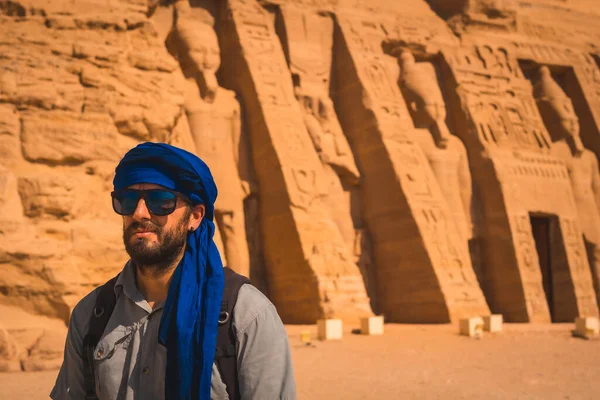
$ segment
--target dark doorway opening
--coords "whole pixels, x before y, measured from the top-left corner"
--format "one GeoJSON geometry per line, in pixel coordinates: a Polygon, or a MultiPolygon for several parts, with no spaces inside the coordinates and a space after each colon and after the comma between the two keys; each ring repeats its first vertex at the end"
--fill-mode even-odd
{"type": "Polygon", "coordinates": [[[553,273],[552,269],[551,226],[551,218],[538,216],[530,216],[532,231],[535,242],[542,276],[543,286],[551,317],[552,322],[555,322],[554,296],[553,273]]]}

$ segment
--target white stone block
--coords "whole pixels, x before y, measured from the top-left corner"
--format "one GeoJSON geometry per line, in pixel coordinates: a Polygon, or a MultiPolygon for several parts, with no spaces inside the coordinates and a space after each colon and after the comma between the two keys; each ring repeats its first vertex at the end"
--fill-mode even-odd
{"type": "Polygon", "coordinates": [[[503,323],[503,316],[500,314],[495,314],[493,315],[485,316],[483,317],[484,327],[484,331],[495,333],[500,332],[502,331],[503,323]]]}
{"type": "Polygon", "coordinates": [[[317,320],[317,326],[318,336],[319,340],[331,340],[342,339],[343,333],[342,334],[343,327],[342,320],[338,319],[327,319],[323,320],[317,320]]]}
{"type": "Polygon", "coordinates": [[[466,336],[478,338],[482,335],[484,323],[482,317],[474,317],[472,318],[464,319],[460,320],[460,334],[466,336]]]}
{"type": "Polygon", "coordinates": [[[361,319],[361,334],[368,335],[382,335],[384,331],[384,320],[382,316],[375,316],[373,317],[367,317],[361,319]]]}
{"type": "Polygon", "coordinates": [[[575,331],[572,333],[576,336],[585,338],[589,338],[600,335],[600,324],[598,318],[594,317],[585,317],[583,318],[576,318],[575,323],[575,331]]]}

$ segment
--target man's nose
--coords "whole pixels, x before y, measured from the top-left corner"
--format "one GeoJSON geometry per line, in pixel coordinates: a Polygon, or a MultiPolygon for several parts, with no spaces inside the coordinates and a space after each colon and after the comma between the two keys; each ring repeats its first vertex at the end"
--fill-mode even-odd
{"type": "Polygon", "coordinates": [[[134,220],[139,221],[145,220],[149,220],[151,217],[150,213],[143,198],[141,198],[138,202],[138,203],[134,212],[132,216],[134,220]]]}

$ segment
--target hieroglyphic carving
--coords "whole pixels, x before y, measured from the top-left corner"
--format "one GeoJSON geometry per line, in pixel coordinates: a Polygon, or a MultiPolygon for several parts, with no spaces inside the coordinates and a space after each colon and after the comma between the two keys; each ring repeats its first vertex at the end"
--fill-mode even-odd
{"type": "Polygon", "coordinates": [[[412,197],[414,196],[416,201],[429,201],[434,198],[434,188],[431,186],[436,184],[423,168],[427,163],[419,147],[411,145],[404,145],[395,149],[399,159],[403,160],[404,166],[401,173],[405,183],[404,190],[412,197]]]}
{"type": "Polygon", "coordinates": [[[364,77],[363,82],[366,91],[371,94],[375,100],[370,106],[372,110],[377,114],[377,118],[380,124],[390,129],[382,129],[382,133],[386,135],[386,139],[402,142],[408,141],[402,129],[398,129],[399,125],[407,128],[411,126],[407,110],[396,84],[397,64],[394,59],[385,55],[381,50],[383,40],[386,34],[386,29],[382,24],[366,19],[358,20],[348,26],[348,33],[345,37],[350,48],[358,50],[352,54],[360,68],[359,74],[364,77]]]}
{"type": "Polygon", "coordinates": [[[517,253],[522,259],[524,266],[531,272],[539,274],[538,264],[539,265],[534,239],[531,228],[529,214],[521,214],[514,216],[515,230],[515,238],[517,253]]]}
{"type": "MultiPolygon", "coordinates": [[[[380,306],[387,317],[399,321],[409,316],[423,320],[444,319],[439,314],[435,317],[415,317],[410,298],[423,296],[416,287],[407,284],[407,276],[416,265],[431,270],[422,275],[422,286],[429,285],[424,276],[436,276],[442,292],[430,294],[426,301],[435,302],[435,295],[441,295],[447,308],[445,318],[453,319],[477,309],[482,310],[487,309],[482,293],[477,284],[470,260],[458,237],[456,225],[452,222],[447,205],[427,159],[418,145],[408,134],[414,129],[408,110],[396,82],[399,70],[396,60],[384,54],[381,45],[387,34],[381,25],[370,20],[337,15],[341,39],[346,47],[337,49],[349,55],[344,59],[356,73],[343,78],[338,69],[337,88],[342,94],[334,100],[340,108],[349,111],[366,113],[372,120],[357,121],[358,126],[369,126],[366,132],[347,122],[343,124],[361,166],[365,185],[381,179],[379,175],[385,174],[391,180],[383,183],[390,198],[398,196],[408,205],[408,209],[402,209],[402,203],[385,205],[386,214],[380,214],[377,194],[365,193],[365,206],[374,219],[365,221],[374,229],[374,249],[378,265],[378,279],[380,306]],[[392,232],[388,232],[384,243],[376,240],[388,224],[403,224],[395,239],[392,232]],[[352,96],[344,91],[358,84],[351,80],[358,80],[362,93],[362,103],[349,100],[352,96]],[[399,257],[392,245],[392,239],[399,242],[393,246],[401,246],[401,240],[410,240],[412,249],[399,257]],[[382,160],[374,158],[372,153],[363,150],[376,147],[382,150],[388,159],[382,164],[382,160]],[[381,165],[389,165],[390,171],[380,171],[381,165]],[[386,221],[378,220],[379,215],[385,215],[386,221]],[[426,254],[426,260],[421,259],[422,254],[426,254]]],[[[436,292],[431,286],[427,292],[436,292]]]]}
{"type": "MultiPolygon", "coordinates": [[[[457,245],[457,241],[448,240],[447,236],[449,231],[453,231],[451,225],[455,222],[447,219],[447,211],[432,205],[430,208],[417,209],[417,219],[421,222],[422,230],[429,240],[431,245],[429,252],[433,259],[438,260],[440,269],[446,271],[446,277],[448,284],[452,285],[463,286],[467,283],[473,284],[474,275],[467,272],[471,264],[466,262],[467,256],[457,245]]],[[[461,291],[462,297],[469,298],[471,295],[468,290],[461,291]]]]}
{"type": "Polygon", "coordinates": [[[593,146],[596,156],[600,158],[600,68],[594,60],[593,56],[585,53],[575,48],[567,47],[556,43],[544,42],[534,42],[523,40],[514,40],[512,44],[514,51],[519,59],[532,61],[538,64],[547,65],[564,66],[572,69],[583,94],[584,100],[591,114],[593,127],[586,127],[595,133],[591,137],[587,138],[588,143],[593,146]]]}
{"type": "Polygon", "coordinates": [[[188,1],[184,0],[174,3],[174,15],[175,21],[172,37],[172,48],[180,62],[182,70],[187,79],[185,99],[185,108],[195,145],[196,152],[211,168],[215,181],[219,187],[219,195],[215,207],[216,220],[222,240],[226,262],[235,271],[246,276],[250,276],[250,262],[245,225],[244,200],[250,193],[248,154],[247,144],[241,130],[241,118],[240,107],[234,93],[219,86],[215,75],[221,61],[217,36],[213,28],[213,19],[207,11],[201,8],[191,8],[188,1]]]}
{"type": "MultiPolygon", "coordinates": [[[[503,170],[517,178],[529,177],[534,178],[541,178],[551,180],[556,180],[566,182],[569,178],[567,170],[563,162],[551,156],[532,153],[515,153],[513,158],[506,161],[503,170]]],[[[503,175],[507,177],[508,175],[503,175]]]]}
{"type": "Polygon", "coordinates": [[[539,259],[536,248],[536,244],[533,236],[529,213],[520,213],[513,216],[512,221],[514,225],[513,234],[513,241],[516,254],[520,262],[523,267],[520,272],[520,279],[522,283],[522,289],[525,294],[525,305],[529,314],[531,319],[536,320],[547,321],[550,319],[549,308],[542,284],[542,274],[539,265],[539,259]]]}
{"type": "Polygon", "coordinates": [[[506,48],[486,45],[480,45],[470,48],[463,48],[444,52],[447,61],[453,72],[459,86],[459,92],[468,108],[469,118],[477,133],[477,140],[486,149],[500,148],[529,150],[539,152],[547,152],[550,147],[550,142],[531,96],[531,85],[523,76],[516,59],[506,48]]]}
{"type": "MultiPolygon", "coordinates": [[[[252,1],[240,1],[232,2],[231,12],[234,19],[239,19],[240,39],[241,44],[253,57],[246,57],[250,67],[255,72],[253,76],[259,103],[268,111],[272,111],[292,105],[294,97],[290,85],[282,77],[288,74],[285,64],[281,62],[283,58],[270,22],[259,5],[252,1]]],[[[317,196],[315,178],[317,171],[306,163],[307,159],[306,142],[304,132],[297,120],[298,114],[292,113],[290,118],[286,118],[281,124],[282,130],[286,132],[286,142],[279,142],[276,151],[282,158],[290,161],[289,173],[299,190],[293,190],[289,193],[292,203],[302,208],[308,208],[317,196]],[[305,164],[300,168],[294,167],[305,164]]]]}
{"type": "Polygon", "coordinates": [[[291,77],[271,19],[255,0],[234,0],[220,3],[220,21],[218,25],[222,51],[235,60],[223,65],[225,80],[240,93],[248,111],[248,123],[253,149],[253,156],[260,191],[262,228],[264,240],[264,252],[269,282],[269,292],[283,319],[290,322],[312,322],[319,318],[336,316],[344,318],[354,318],[370,314],[368,301],[358,267],[352,261],[351,250],[345,243],[324,203],[326,196],[324,171],[303,121],[302,114],[295,98],[291,77]],[[302,282],[302,289],[290,290],[302,282]],[[227,68],[235,68],[235,72],[228,72],[227,68]]]}
{"type": "Polygon", "coordinates": [[[577,302],[577,308],[580,315],[596,315],[598,311],[598,303],[600,300],[599,285],[599,275],[598,244],[585,240],[585,247],[582,241],[582,234],[579,221],[567,218],[561,218],[559,222],[565,245],[566,254],[571,274],[577,302]],[[594,289],[596,289],[596,297],[593,296],[594,289]]]}
{"type": "Polygon", "coordinates": [[[567,251],[567,255],[572,259],[570,264],[576,272],[580,273],[586,269],[585,255],[583,254],[581,246],[581,236],[582,232],[579,228],[579,222],[573,219],[567,218],[561,218],[560,223],[561,231],[563,235],[563,239],[566,245],[567,251]]]}
{"type": "Polygon", "coordinates": [[[513,189],[516,182],[524,182],[535,177],[535,184],[530,185],[533,190],[544,190],[550,186],[541,182],[556,182],[561,173],[561,164],[553,168],[549,152],[551,143],[531,94],[532,86],[523,76],[512,48],[505,44],[495,45],[475,41],[475,45],[442,51],[457,86],[451,89],[456,91],[460,105],[457,109],[464,112],[466,132],[461,132],[463,138],[472,153],[471,160],[480,165],[485,160],[477,149],[485,150],[492,159],[493,169],[478,169],[474,171],[474,178],[482,191],[482,199],[487,216],[483,232],[505,232],[511,237],[510,244],[489,236],[483,239],[494,243],[494,247],[489,246],[484,262],[486,271],[484,285],[492,290],[490,301],[493,308],[503,313],[508,320],[549,320],[548,307],[544,300],[539,263],[529,221],[527,204],[533,193],[513,189]],[[516,303],[514,293],[509,296],[508,283],[519,281],[521,286],[518,290],[523,296],[524,303],[516,303]],[[516,269],[506,268],[506,263],[497,262],[502,257],[494,252],[502,252],[504,257],[513,251],[516,269]],[[498,204],[491,194],[499,189],[506,194],[505,204],[498,204]],[[500,187],[494,188],[490,183],[497,181],[500,187]],[[506,211],[497,207],[506,207],[506,211]],[[505,217],[498,218],[505,212],[505,217]]]}
{"type": "MultiPolygon", "coordinates": [[[[523,320],[548,320],[548,310],[543,301],[539,269],[528,216],[530,212],[544,212],[563,216],[575,213],[575,204],[568,179],[570,175],[563,161],[552,154],[555,148],[554,140],[547,130],[534,98],[532,85],[524,76],[515,56],[520,56],[522,48],[507,41],[499,41],[494,47],[473,38],[473,47],[446,50],[444,54],[457,85],[456,89],[471,134],[467,136],[471,147],[476,144],[487,151],[486,155],[476,152],[472,158],[478,163],[485,162],[484,156],[492,160],[493,170],[478,170],[476,174],[480,186],[490,188],[483,191],[483,202],[494,203],[494,196],[488,197],[487,191],[495,192],[488,182],[498,181],[500,190],[505,197],[503,205],[506,209],[509,226],[505,226],[505,219],[497,217],[497,209],[487,207],[488,231],[511,232],[517,270],[510,270],[496,261],[502,251],[505,255],[508,249],[502,250],[503,242],[495,241],[497,248],[490,247],[487,258],[490,280],[485,283],[493,289],[494,296],[491,301],[508,319],[523,320]],[[525,304],[520,307],[506,294],[508,282],[520,278],[525,304]],[[558,187],[562,188],[560,192],[560,202],[556,197],[558,187]]],[[[566,279],[581,282],[571,293],[560,293],[561,319],[569,319],[586,309],[594,309],[593,305],[586,296],[585,277],[572,269],[566,279]],[[572,304],[573,300],[579,302],[578,307],[572,304]]],[[[575,254],[575,247],[582,248],[581,237],[576,245],[563,244],[570,264],[575,254]]]]}
{"type": "Polygon", "coordinates": [[[412,136],[421,147],[427,157],[450,209],[454,222],[457,226],[461,235],[461,240],[465,242],[473,238],[473,232],[471,218],[472,185],[466,150],[462,142],[455,136],[451,134],[446,123],[446,105],[437,81],[437,75],[434,67],[430,62],[416,63],[413,54],[408,50],[404,50],[400,56],[401,71],[400,80],[400,86],[407,102],[416,128],[428,129],[425,131],[415,131],[412,136]]]}
{"type": "MultiPolygon", "coordinates": [[[[552,153],[566,164],[568,170],[579,218],[579,223],[583,230],[584,240],[589,243],[587,247],[590,252],[600,245],[600,173],[597,159],[593,153],[584,147],[580,137],[580,127],[578,118],[574,110],[572,102],[562,89],[554,80],[548,67],[541,66],[535,79],[534,93],[541,113],[547,125],[553,141],[552,153]]],[[[578,228],[564,220],[563,225],[569,230],[564,233],[567,251],[573,258],[575,273],[581,274],[582,266],[586,264],[581,259],[582,244],[580,235],[575,235],[574,240],[572,233],[578,228]]],[[[600,270],[600,265],[596,264],[592,266],[592,275],[598,281],[600,270]]],[[[587,258],[594,260],[594,254],[589,254],[587,258]]],[[[600,292],[597,299],[600,300],[600,292]]]]}
{"type": "Polygon", "coordinates": [[[333,43],[333,20],[328,16],[321,15],[292,6],[282,6],[277,21],[280,39],[285,40],[283,45],[293,78],[295,94],[301,109],[306,127],[325,170],[326,192],[326,202],[335,221],[350,250],[354,248],[355,234],[350,207],[350,190],[358,191],[359,174],[349,145],[339,124],[332,102],[329,97],[331,66],[331,50],[333,43]]]}

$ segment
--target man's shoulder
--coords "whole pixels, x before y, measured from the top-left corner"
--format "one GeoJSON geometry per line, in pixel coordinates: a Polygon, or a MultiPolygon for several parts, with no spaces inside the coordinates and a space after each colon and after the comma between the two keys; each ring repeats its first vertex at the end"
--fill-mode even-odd
{"type": "Polygon", "coordinates": [[[89,319],[93,312],[99,292],[102,286],[96,288],[89,293],[80,300],[74,308],[71,314],[70,330],[71,329],[75,328],[80,335],[85,335],[89,327],[89,319]]]}
{"type": "Polygon", "coordinates": [[[238,332],[243,331],[262,313],[268,310],[276,313],[275,307],[272,303],[261,291],[251,284],[245,284],[240,288],[234,310],[234,324],[238,332]]]}

